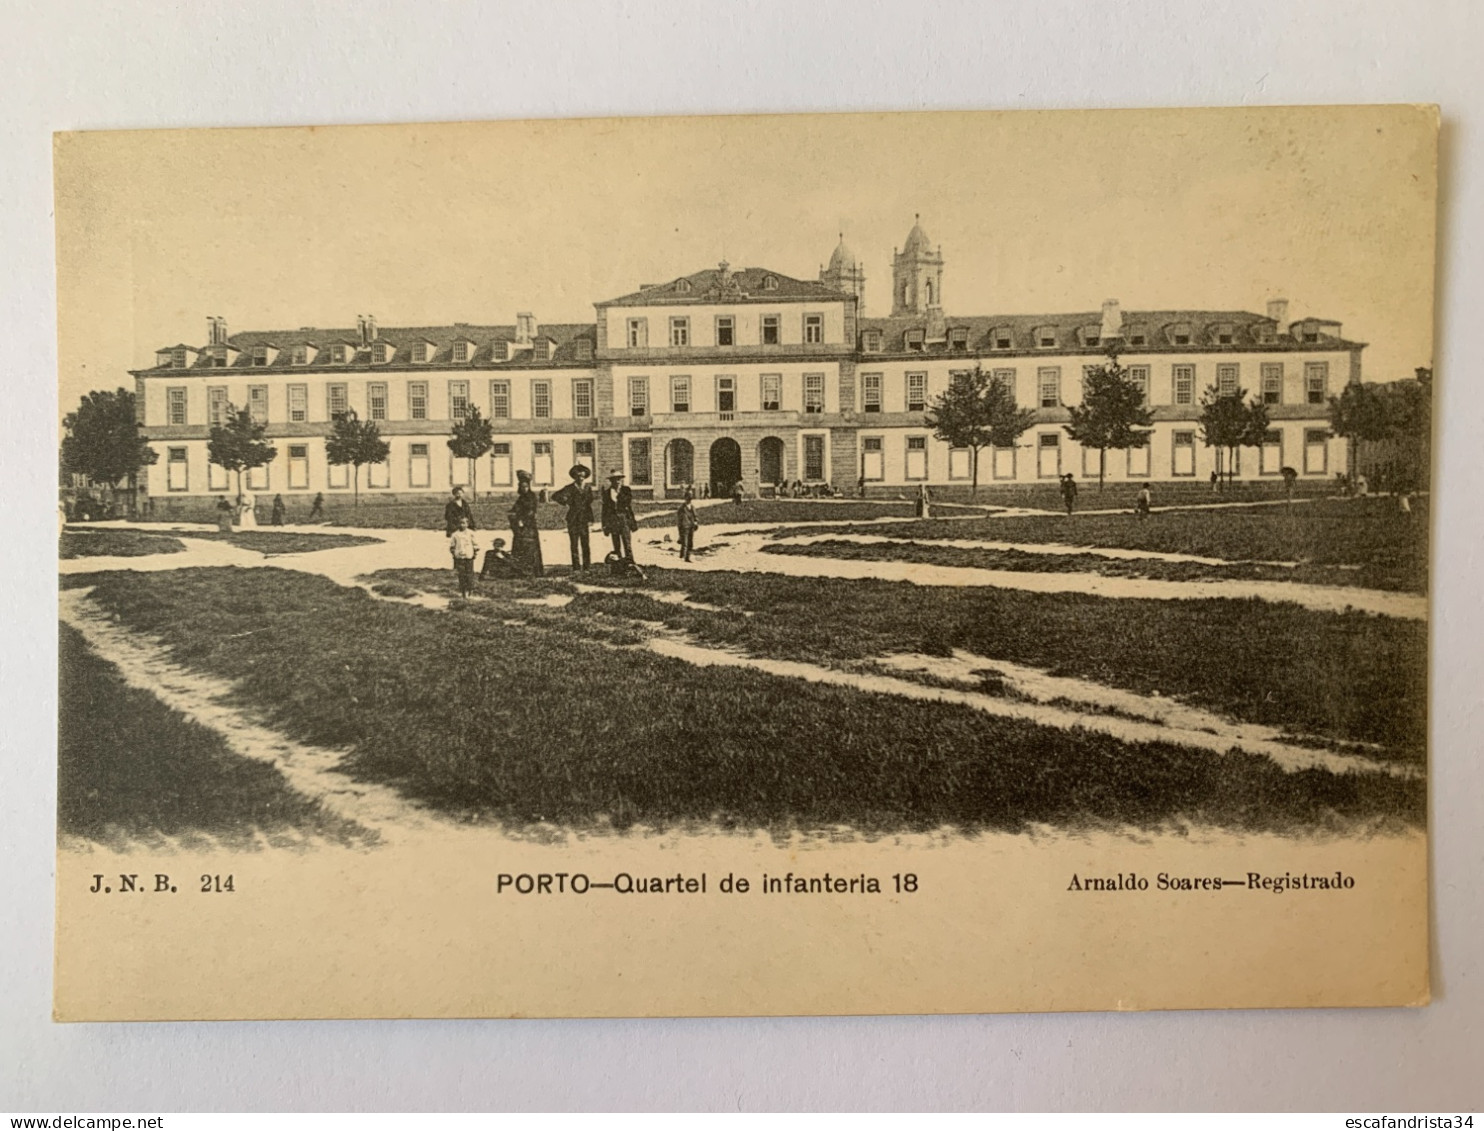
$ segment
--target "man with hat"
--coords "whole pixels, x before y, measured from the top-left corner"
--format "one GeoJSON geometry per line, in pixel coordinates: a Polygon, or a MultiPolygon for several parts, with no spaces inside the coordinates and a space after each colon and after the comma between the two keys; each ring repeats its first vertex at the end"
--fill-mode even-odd
{"type": "Polygon", "coordinates": [[[573,570],[591,568],[590,529],[593,520],[594,490],[586,481],[592,473],[583,464],[576,464],[569,471],[571,482],[552,496],[553,501],[566,507],[566,527],[568,532],[573,570]]]}
{"type": "Polygon", "coordinates": [[[603,532],[612,538],[614,554],[630,562],[634,561],[631,543],[631,531],[637,528],[637,520],[633,510],[631,489],[623,482],[625,477],[622,471],[616,469],[610,472],[608,485],[604,488],[602,496],[601,519],[603,532]]]}

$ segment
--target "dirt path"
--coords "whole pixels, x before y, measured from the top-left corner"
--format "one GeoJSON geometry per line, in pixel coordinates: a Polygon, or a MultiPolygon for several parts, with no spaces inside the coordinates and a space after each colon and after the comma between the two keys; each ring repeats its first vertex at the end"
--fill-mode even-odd
{"type": "Polygon", "coordinates": [[[447,824],[433,812],[409,802],[392,788],[355,781],[338,769],[347,752],[298,743],[253,721],[247,714],[228,704],[232,683],[175,665],[156,642],[118,625],[89,599],[89,589],[72,589],[60,593],[60,618],[79,632],[96,655],[115,665],[127,685],[151,694],[187,718],[220,734],[234,754],[275,765],[292,788],[339,816],[393,839],[403,831],[422,831],[447,824]]]}

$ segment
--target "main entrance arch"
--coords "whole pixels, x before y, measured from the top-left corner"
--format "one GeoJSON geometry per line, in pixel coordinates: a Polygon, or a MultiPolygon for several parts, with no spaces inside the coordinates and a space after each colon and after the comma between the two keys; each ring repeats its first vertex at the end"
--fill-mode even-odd
{"type": "Polygon", "coordinates": [[[785,449],[783,441],[779,438],[770,436],[761,440],[758,445],[759,481],[763,486],[783,484],[785,478],[784,463],[784,455],[785,449]]]}
{"type": "Polygon", "coordinates": [[[725,497],[731,494],[734,487],[742,478],[741,447],[736,441],[728,437],[722,437],[713,443],[710,450],[710,489],[713,497],[725,497]]]}

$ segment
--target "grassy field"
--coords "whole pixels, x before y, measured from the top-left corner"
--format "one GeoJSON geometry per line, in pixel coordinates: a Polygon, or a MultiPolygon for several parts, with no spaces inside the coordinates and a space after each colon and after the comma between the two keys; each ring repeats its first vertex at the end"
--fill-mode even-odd
{"type": "Polygon", "coordinates": [[[1291,831],[1424,821],[1425,784],[1381,775],[1285,774],[1266,759],[1235,754],[1218,757],[1165,744],[1129,745],[1106,737],[990,717],[965,707],[902,700],[738,670],[718,674],[634,648],[621,648],[469,613],[440,613],[382,601],[323,579],[279,570],[191,569],[165,576],[96,575],[94,597],[132,627],[161,636],[179,661],[238,681],[238,696],[291,736],[314,743],[354,746],[350,770],[454,811],[515,822],[553,821],[575,826],[661,826],[701,821],[737,828],[897,830],[942,827],[1021,830],[1032,824],[1158,828],[1194,825],[1291,831]]]}
{"type": "MultiPolygon", "coordinates": [[[[845,522],[892,517],[911,518],[914,504],[900,501],[780,499],[746,499],[740,504],[729,502],[704,505],[697,510],[702,524],[743,523],[769,524],[780,523],[845,522]]],[[[664,511],[641,519],[640,526],[648,528],[673,526],[675,510],[679,504],[677,499],[664,511]]]]}
{"type": "Polygon", "coordinates": [[[290,554],[377,543],[381,540],[373,537],[332,533],[307,533],[266,530],[249,530],[227,533],[215,531],[196,533],[189,536],[214,541],[222,541],[237,547],[269,555],[290,554]]]}
{"type": "Polygon", "coordinates": [[[1012,550],[973,549],[922,542],[899,541],[867,544],[829,539],[801,545],[783,544],[763,546],[762,553],[849,560],[911,562],[950,567],[1033,572],[1084,572],[1102,576],[1181,581],[1208,580],[1261,580],[1337,586],[1371,586],[1384,589],[1401,588],[1403,579],[1388,571],[1307,564],[1294,567],[1248,562],[1213,566],[1199,563],[1162,561],[1157,559],[1119,560],[1083,553],[1051,554],[1012,550]]]}
{"type": "MultiPolygon", "coordinates": [[[[1347,500],[1327,499],[1287,506],[1238,507],[1203,510],[1157,510],[1143,522],[1129,514],[1086,514],[1008,517],[960,520],[936,519],[872,525],[872,535],[918,540],[961,539],[1133,549],[1197,555],[1236,561],[1297,561],[1320,565],[1361,567],[1372,586],[1420,591],[1426,587],[1429,519],[1426,499],[1416,499],[1412,516],[1402,515],[1392,499],[1375,498],[1347,500]]],[[[805,527],[778,530],[778,535],[852,532],[851,528],[805,527]]]]}
{"type": "Polygon", "coordinates": [[[130,557],[183,552],[186,546],[177,539],[167,535],[112,528],[94,529],[69,527],[60,535],[59,558],[66,559],[99,556],[115,556],[130,557]]]}
{"type": "Polygon", "coordinates": [[[347,842],[367,839],[370,833],[327,812],[289,787],[275,767],[234,754],[215,731],[195,724],[148,693],[126,686],[114,665],[97,658],[75,631],[63,624],[60,639],[60,696],[58,798],[59,832],[117,846],[168,837],[190,841],[203,835],[237,846],[252,846],[259,836],[271,843],[295,842],[309,835],[347,842]]]}
{"type": "MultiPolygon", "coordinates": [[[[442,530],[444,506],[448,496],[433,496],[427,499],[396,502],[368,501],[356,508],[349,499],[326,498],[322,517],[313,520],[313,524],[354,528],[411,529],[442,530]]],[[[513,500],[511,496],[487,496],[482,492],[472,504],[478,530],[509,530],[508,516],[513,500]]],[[[185,522],[216,523],[215,503],[201,503],[159,513],[152,519],[141,520],[141,524],[185,522]]],[[[538,526],[543,529],[565,528],[565,507],[547,502],[538,507],[538,526]]],[[[291,525],[309,523],[310,504],[296,495],[287,508],[286,522],[291,525]]],[[[672,516],[677,503],[654,503],[636,499],[635,510],[640,519],[652,511],[672,516]]],[[[260,499],[259,522],[265,524],[269,509],[260,499]]],[[[272,527],[262,527],[263,532],[271,531],[272,527]]]]}

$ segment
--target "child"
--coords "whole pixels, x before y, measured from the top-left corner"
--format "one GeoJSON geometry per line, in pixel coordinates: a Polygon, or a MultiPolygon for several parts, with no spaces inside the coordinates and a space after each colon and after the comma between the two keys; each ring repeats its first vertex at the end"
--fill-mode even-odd
{"type": "Polygon", "coordinates": [[[1139,519],[1145,519],[1150,515],[1152,497],[1149,485],[1144,483],[1138,493],[1136,500],[1136,514],[1139,519]]]}
{"type": "Polygon", "coordinates": [[[458,528],[449,536],[449,543],[457,576],[460,596],[467,597],[473,592],[473,566],[476,553],[475,541],[467,516],[460,516],[458,528]]]}
{"type": "Polygon", "coordinates": [[[493,539],[491,549],[486,553],[481,572],[481,579],[496,579],[514,576],[514,562],[505,549],[505,539],[497,537],[493,539]]]}

